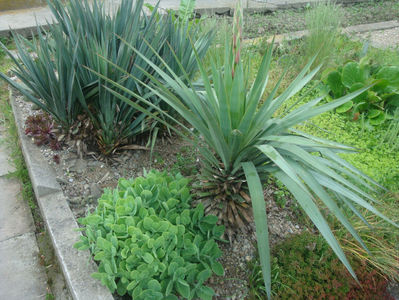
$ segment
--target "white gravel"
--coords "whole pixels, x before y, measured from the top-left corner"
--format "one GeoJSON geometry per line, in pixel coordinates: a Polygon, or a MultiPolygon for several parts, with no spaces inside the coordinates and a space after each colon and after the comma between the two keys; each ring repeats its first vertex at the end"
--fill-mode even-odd
{"type": "Polygon", "coordinates": [[[394,28],[390,29],[368,32],[369,33],[360,33],[355,36],[359,38],[359,39],[367,41],[368,40],[373,47],[385,49],[390,48],[399,48],[399,27],[394,28]]]}

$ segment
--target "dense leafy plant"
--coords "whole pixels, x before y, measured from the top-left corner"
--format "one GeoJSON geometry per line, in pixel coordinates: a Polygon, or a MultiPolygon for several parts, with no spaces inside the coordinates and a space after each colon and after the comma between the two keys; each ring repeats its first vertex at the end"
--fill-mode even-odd
{"type": "Polygon", "coordinates": [[[369,90],[364,92],[335,110],[339,113],[344,113],[351,112],[357,120],[359,114],[364,113],[371,125],[379,125],[384,122],[387,117],[387,113],[391,113],[399,107],[399,66],[381,66],[370,63],[369,59],[364,58],[358,62],[351,61],[335,70],[326,70],[323,80],[330,90],[332,98],[337,98],[371,84],[375,85],[369,90]]]}
{"type": "MultiPolygon", "coordinates": [[[[388,280],[374,270],[370,269],[367,263],[357,258],[351,257],[350,262],[356,269],[359,281],[359,284],[353,279],[342,264],[340,264],[333,252],[321,237],[308,232],[304,232],[287,240],[276,246],[273,251],[274,255],[272,276],[273,294],[273,299],[376,299],[392,299],[387,292],[388,280]]],[[[264,299],[266,294],[261,282],[262,274],[261,276],[259,261],[255,259],[249,263],[250,276],[249,289],[250,292],[249,299],[264,299]]]]}
{"type": "MultiPolygon", "coordinates": [[[[60,0],[52,1],[48,0],[48,4],[58,24],[49,26],[46,36],[42,35],[43,27],[37,30],[39,38],[30,42],[19,36],[14,36],[21,61],[13,57],[16,67],[15,74],[25,85],[21,85],[1,73],[0,76],[23,93],[27,98],[52,115],[67,131],[75,123],[78,113],[85,112],[93,123],[98,146],[104,154],[110,154],[123,144],[129,143],[139,134],[153,128],[154,124],[147,121],[145,114],[122,101],[107,90],[109,83],[99,78],[96,74],[100,74],[120,83],[125,88],[133,90],[156,106],[159,100],[138,82],[150,82],[147,72],[154,73],[146,61],[137,55],[122,40],[132,45],[147,57],[151,62],[160,63],[154,50],[173,67],[175,72],[182,72],[175,59],[179,59],[183,68],[193,76],[198,68],[190,39],[195,40],[195,49],[200,57],[204,56],[212,40],[213,31],[201,32],[194,22],[190,27],[186,17],[177,20],[171,15],[160,17],[156,6],[149,15],[143,13],[143,0],[135,1],[123,0],[114,14],[109,14],[102,1],[72,0],[66,5],[60,0]],[[105,57],[110,62],[105,62],[101,57],[105,57]],[[36,53],[37,57],[30,55],[36,53]]],[[[131,97],[126,94],[133,101],[137,101],[137,97],[131,97]]]]}
{"type": "Polygon", "coordinates": [[[98,279],[113,292],[117,291],[119,295],[129,294],[134,299],[178,299],[178,296],[188,299],[198,298],[203,299],[211,299],[215,291],[203,284],[213,274],[224,275],[223,266],[215,260],[222,255],[215,241],[220,238],[225,228],[216,225],[217,217],[210,215],[204,216],[204,208],[201,204],[191,209],[191,197],[188,186],[188,180],[180,175],[172,176],[152,170],[146,177],[139,177],[133,180],[120,179],[117,190],[106,190],[99,200],[95,212],[80,220],[86,234],[75,246],[80,249],[90,249],[96,261],[99,261],[99,270],[92,276],[98,279]]]}
{"type": "MultiPolygon", "coordinates": [[[[179,76],[168,69],[169,75],[155,64],[147,60],[163,80],[152,77],[151,85],[143,84],[176,110],[195,131],[179,123],[179,128],[190,134],[193,139],[188,139],[197,147],[202,158],[202,186],[207,197],[203,202],[207,210],[216,213],[227,227],[227,232],[230,237],[237,231],[247,231],[252,217],[250,207],[252,206],[264,279],[268,296],[271,297],[271,272],[266,210],[261,182],[271,174],[281,181],[289,190],[349,271],[352,276],[356,276],[318,206],[320,200],[364,248],[363,242],[351,225],[339,206],[343,206],[357,212],[356,206],[363,207],[389,222],[393,223],[368,202],[376,200],[364,190],[375,190],[376,183],[344,160],[338,154],[344,152],[353,152],[352,148],[326,140],[320,139],[292,128],[322,113],[337,108],[366,91],[370,87],[365,87],[329,103],[318,105],[324,97],[319,97],[301,106],[286,110],[276,117],[275,114],[283,104],[298,92],[309,82],[319,69],[309,70],[314,60],[310,61],[284,92],[276,96],[281,80],[273,87],[272,92],[262,99],[267,84],[272,56],[272,45],[264,56],[254,82],[250,85],[248,81],[249,76],[240,57],[240,45],[242,10],[236,9],[233,39],[229,45],[227,40],[223,59],[216,57],[211,65],[211,75],[207,73],[199,58],[198,59],[204,91],[195,90],[189,80],[187,85],[179,76]],[[345,178],[353,180],[355,184],[345,178]]],[[[114,90],[114,94],[133,106],[145,110],[114,90]]],[[[159,121],[161,119],[153,113],[146,112],[159,121]]],[[[116,82],[112,82],[118,90],[122,87],[116,82]]],[[[132,96],[136,95],[134,91],[130,91],[132,96]]],[[[135,51],[144,59],[146,57],[135,51]]],[[[176,127],[176,132],[181,133],[176,127]]]]}

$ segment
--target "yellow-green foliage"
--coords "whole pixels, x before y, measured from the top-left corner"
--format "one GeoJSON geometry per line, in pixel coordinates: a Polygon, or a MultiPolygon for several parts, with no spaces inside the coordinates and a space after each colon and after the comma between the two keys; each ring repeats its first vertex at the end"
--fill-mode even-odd
{"type": "Polygon", "coordinates": [[[306,132],[341,143],[352,146],[358,149],[358,152],[353,154],[343,154],[342,156],[348,161],[368,175],[377,181],[386,188],[394,192],[399,192],[399,152],[391,149],[384,144],[381,144],[381,139],[386,129],[385,126],[377,127],[373,129],[368,129],[363,127],[361,122],[351,121],[348,117],[337,114],[333,112],[327,112],[311,120],[305,127],[306,132]]]}

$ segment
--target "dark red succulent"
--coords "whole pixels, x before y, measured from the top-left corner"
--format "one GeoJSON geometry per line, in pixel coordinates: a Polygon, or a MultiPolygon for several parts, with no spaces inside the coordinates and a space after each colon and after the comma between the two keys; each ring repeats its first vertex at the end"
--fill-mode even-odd
{"type": "Polygon", "coordinates": [[[49,115],[43,113],[33,116],[29,116],[25,122],[25,134],[32,137],[36,145],[40,146],[43,145],[49,145],[51,149],[56,150],[61,149],[61,145],[57,138],[57,131],[55,123],[49,115]]]}

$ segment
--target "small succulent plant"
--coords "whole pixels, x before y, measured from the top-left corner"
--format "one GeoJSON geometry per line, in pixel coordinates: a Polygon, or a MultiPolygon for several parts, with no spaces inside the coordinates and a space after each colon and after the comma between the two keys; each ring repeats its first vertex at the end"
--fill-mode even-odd
{"type": "Polygon", "coordinates": [[[58,140],[57,135],[58,130],[56,125],[53,119],[47,114],[41,112],[41,114],[30,116],[27,119],[25,123],[25,134],[32,137],[35,144],[39,146],[48,144],[52,150],[57,150],[61,149],[61,144],[58,140]]]}

